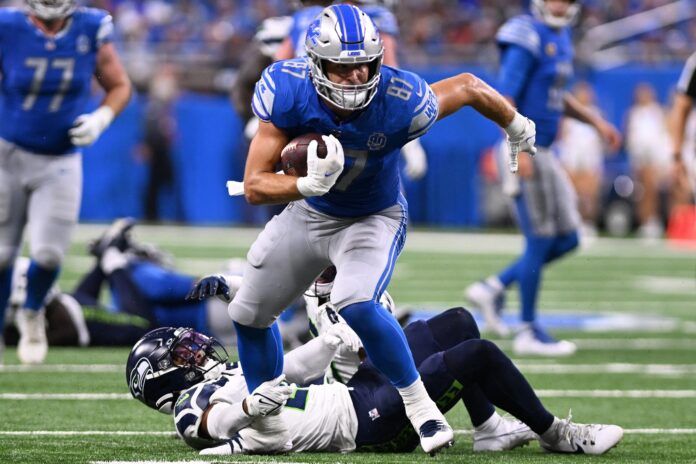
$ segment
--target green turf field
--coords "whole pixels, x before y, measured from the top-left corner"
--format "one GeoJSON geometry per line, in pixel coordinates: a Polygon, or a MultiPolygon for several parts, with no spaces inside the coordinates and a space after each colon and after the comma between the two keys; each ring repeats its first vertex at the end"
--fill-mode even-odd
{"type": "MultiPolygon", "coordinates": [[[[650,463],[696,462],[696,252],[628,240],[601,240],[548,270],[540,304],[544,315],[573,328],[554,332],[578,342],[580,353],[568,359],[515,358],[552,413],[564,417],[571,408],[577,422],[612,422],[627,429],[622,444],[603,457],[545,455],[536,444],[504,454],[474,455],[471,451],[470,425],[463,407],[457,407],[448,415],[457,433],[457,445],[433,459],[438,462],[489,462],[522,463],[591,462],[650,463]]],[[[172,420],[129,399],[123,367],[129,349],[74,349],[51,349],[45,366],[25,369],[18,366],[15,351],[9,348],[0,375],[0,463],[79,463],[129,461],[204,461],[173,436],[172,420]]],[[[521,244],[515,236],[412,232],[389,287],[397,304],[431,312],[461,304],[462,288],[508,262],[521,244]]],[[[242,257],[257,230],[137,227],[136,237],[157,243],[175,255],[178,267],[196,275],[216,271],[228,257],[242,257]]],[[[234,457],[218,461],[423,463],[432,459],[418,452],[408,455],[353,454],[345,456],[324,454],[286,455],[272,458],[234,457]]],[[[84,245],[103,229],[96,226],[81,226],[61,279],[61,287],[69,290],[80,274],[92,264],[84,252],[84,245]]],[[[508,307],[516,308],[516,291],[509,292],[508,307]]],[[[510,340],[500,340],[500,346],[510,353],[510,340]]]]}

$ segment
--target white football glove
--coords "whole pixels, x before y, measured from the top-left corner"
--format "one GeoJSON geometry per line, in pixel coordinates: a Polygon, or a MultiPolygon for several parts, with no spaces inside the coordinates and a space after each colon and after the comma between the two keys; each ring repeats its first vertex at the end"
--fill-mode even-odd
{"type": "Polygon", "coordinates": [[[76,146],[88,146],[95,142],[106,128],[110,125],[113,120],[115,115],[113,110],[107,106],[102,106],[91,113],[81,115],[76,118],[71,129],[69,131],[69,135],[72,143],[76,146]]]}
{"type": "Polygon", "coordinates": [[[361,340],[353,330],[344,322],[339,322],[330,326],[323,335],[323,338],[326,344],[332,348],[336,349],[343,345],[349,350],[354,353],[357,353],[362,346],[361,340]]]}
{"type": "Polygon", "coordinates": [[[514,173],[518,172],[518,154],[521,152],[526,152],[531,156],[535,155],[537,151],[535,147],[536,130],[534,122],[518,113],[516,113],[511,123],[504,129],[507,135],[507,139],[510,150],[510,159],[509,163],[510,171],[514,173]]]}
{"type": "Polygon", "coordinates": [[[285,381],[285,375],[283,374],[276,378],[265,382],[258,386],[250,395],[245,398],[246,410],[249,416],[255,417],[260,416],[276,415],[280,413],[287,400],[292,396],[296,389],[295,385],[288,385],[285,381]]]}
{"type": "Polygon", "coordinates": [[[317,156],[317,150],[318,144],[315,140],[309,143],[307,151],[307,176],[298,178],[296,184],[299,192],[305,197],[321,196],[327,193],[334,185],[337,179],[343,171],[344,163],[344,152],[341,144],[335,136],[321,136],[327,147],[327,153],[326,157],[322,159],[317,156]]]}
{"type": "Polygon", "coordinates": [[[419,140],[415,139],[402,147],[401,153],[405,161],[405,173],[408,178],[412,180],[417,180],[422,178],[427,171],[427,159],[426,154],[419,140]]]}

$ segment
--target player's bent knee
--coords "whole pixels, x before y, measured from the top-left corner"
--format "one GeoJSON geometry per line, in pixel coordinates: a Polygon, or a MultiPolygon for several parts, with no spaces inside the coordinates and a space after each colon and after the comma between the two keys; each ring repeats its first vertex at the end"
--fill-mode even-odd
{"type": "Polygon", "coordinates": [[[45,269],[54,269],[60,266],[64,258],[64,251],[58,247],[52,246],[41,246],[31,253],[31,258],[36,264],[45,269]]]}
{"type": "Polygon", "coordinates": [[[445,312],[448,316],[448,322],[454,326],[468,339],[477,339],[481,338],[479,329],[473,315],[466,309],[462,307],[456,307],[458,308],[453,308],[445,312]]]}
{"type": "Polygon", "coordinates": [[[260,311],[255,311],[250,308],[237,304],[234,301],[228,305],[228,314],[233,321],[244,326],[260,329],[269,327],[276,321],[276,316],[272,314],[264,314],[260,311]]]}

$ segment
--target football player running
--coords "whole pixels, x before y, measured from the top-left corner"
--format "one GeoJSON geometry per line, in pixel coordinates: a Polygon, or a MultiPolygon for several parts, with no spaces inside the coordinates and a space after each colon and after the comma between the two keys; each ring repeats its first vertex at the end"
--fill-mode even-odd
{"type": "MultiPolygon", "coordinates": [[[[373,0],[356,0],[339,2],[346,4],[356,4],[370,17],[379,32],[384,50],[383,64],[394,68],[398,67],[397,51],[399,30],[398,23],[391,9],[396,2],[373,0]]],[[[287,37],[275,55],[277,60],[284,60],[306,56],[305,41],[309,25],[324,8],[334,2],[330,0],[307,0],[299,2],[303,7],[293,14],[293,24],[287,37]]],[[[427,171],[427,157],[419,139],[413,139],[402,148],[401,153],[405,161],[405,173],[411,180],[417,180],[423,177],[427,171]]]]}
{"type": "Polygon", "coordinates": [[[17,355],[23,363],[41,363],[47,354],[44,314],[41,310],[46,294],[56,280],[79,213],[82,183],[82,172],[80,148],[92,144],[126,105],[131,93],[130,83],[111,41],[113,25],[108,12],[87,8],[76,8],[74,0],[26,0],[26,9],[0,8],[0,67],[1,81],[0,126],[0,326],[4,321],[4,313],[10,293],[14,261],[20,248],[23,231],[27,225],[31,263],[27,276],[26,300],[15,319],[21,334],[17,355]],[[93,75],[107,92],[99,107],[91,113],[84,113],[93,75]]]}
{"type": "MultiPolygon", "coordinates": [[[[287,380],[304,384],[321,377],[333,358],[342,363],[343,372],[349,375],[347,383],[315,384],[302,388],[288,387],[280,378],[261,384],[250,396],[238,363],[230,364],[215,340],[189,329],[160,328],[147,334],[134,347],[128,360],[126,375],[133,396],[152,408],[173,414],[177,432],[190,447],[203,450],[200,454],[268,453],[269,438],[261,433],[259,416],[278,413],[289,426],[290,436],[282,451],[348,451],[411,452],[417,447],[418,437],[409,425],[399,394],[386,378],[367,360],[361,364],[358,356],[364,357],[357,336],[334,311],[329,302],[317,306],[315,301],[313,315],[318,337],[286,355],[284,373],[287,380]]],[[[431,319],[410,324],[405,333],[429,392],[437,401],[438,406],[444,413],[462,400],[474,422],[473,451],[500,451],[512,449],[538,439],[542,447],[552,452],[602,454],[621,441],[623,430],[618,426],[577,424],[556,418],[546,410],[522,375],[505,355],[491,342],[480,339],[473,317],[464,308],[453,308],[431,319]],[[524,422],[503,418],[495,410],[494,404],[510,412],[524,422]]],[[[207,278],[206,285],[214,281],[224,287],[224,279],[207,278]]]]}
{"type": "Polygon", "coordinates": [[[581,104],[566,91],[566,85],[573,75],[573,51],[570,27],[579,13],[580,3],[574,0],[531,0],[532,14],[514,17],[502,26],[496,37],[501,51],[501,66],[499,74],[499,87],[502,93],[537,124],[537,144],[540,152],[533,158],[525,157],[519,158],[519,177],[513,177],[502,168],[504,190],[511,195],[518,224],[525,237],[525,248],[522,256],[501,272],[467,288],[466,296],[483,314],[489,328],[504,336],[509,332],[499,317],[505,289],[515,281],[519,285],[523,328],[512,343],[516,354],[559,356],[574,354],[576,347],[572,342],[555,340],[536,323],[537,300],[544,267],[577,247],[580,222],[576,196],[569,179],[550,148],[556,138],[561,117],[565,115],[592,125],[613,150],[617,150],[622,139],[615,127],[581,104]]]}
{"type": "MultiPolygon", "coordinates": [[[[438,120],[468,105],[506,130],[512,151],[534,152],[535,124],[521,115],[500,94],[471,74],[461,74],[430,85],[413,73],[381,65],[384,51],[379,34],[369,17],[355,6],[342,4],[325,8],[309,27],[306,42],[308,57],[278,62],[266,69],[257,85],[252,107],[262,122],[250,147],[244,177],[245,198],[252,204],[291,203],[281,214],[271,220],[249,250],[242,285],[228,309],[238,333],[238,349],[249,391],[283,373],[283,352],[275,319],[328,265],[335,264],[337,271],[331,302],[361,339],[372,362],[397,389],[404,403],[407,416],[418,433],[424,451],[431,453],[452,443],[453,432],[425,389],[398,323],[378,302],[387,285],[405,241],[408,210],[400,189],[397,154],[404,144],[424,134],[438,120]],[[308,147],[308,176],[298,178],[274,174],[282,150],[294,136],[314,132],[322,133],[329,154],[324,158],[317,157],[317,142],[308,147]]],[[[277,416],[268,416],[265,428],[267,434],[287,438],[287,430],[277,416]]],[[[279,448],[288,440],[278,439],[279,448]]]]}

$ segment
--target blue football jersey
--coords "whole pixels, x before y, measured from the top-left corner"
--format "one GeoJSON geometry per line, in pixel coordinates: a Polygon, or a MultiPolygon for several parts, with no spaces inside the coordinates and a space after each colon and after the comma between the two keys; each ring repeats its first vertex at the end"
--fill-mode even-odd
{"type": "Polygon", "coordinates": [[[307,198],[309,205],[322,212],[337,217],[357,217],[371,214],[396,204],[401,189],[398,167],[399,151],[403,145],[427,132],[438,117],[438,102],[432,90],[424,80],[413,73],[384,66],[376,94],[368,107],[346,120],[338,119],[318,94],[309,76],[309,65],[306,57],[274,63],[266,69],[256,86],[252,106],[255,113],[261,120],[272,123],[293,138],[306,133],[334,134],[344,146],[345,160],[344,170],[334,186],[325,196],[307,198]]]}
{"type": "Polygon", "coordinates": [[[24,10],[9,8],[0,8],[0,68],[2,97],[0,101],[0,137],[32,152],[56,155],[74,152],[76,148],[71,144],[68,132],[77,116],[83,112],[90,93],[91,80],[95,70],[97,53],[100,47],[111,40],[113,27],[111,17],[106,11],[81,7],[71,15],[65,28],[54,37],[49,37],[33,24],[24,10]]]}
{"type": "MultiPolygon", "coordinates": [[[[321,13],[324,7],[316,6],[299,9],[293,16],[293,24],[289,35],[295,53],[295,57],[301,57],[306,56],[305,43],[306,34],[309,26],[314,19],[321,13]]],[[[370,5],[361,8],[371,19],[377,28],[379,32],[395,36],[399,34],[398,24],[394,15],[386,8],[382,6],[370,5]]]]}
{"type": "Polygon", "coordinates": [[[564,109],[563,96],[573,75],[573,60],[574,54],[570,28],[553,29],[530,15],[522,15],[513,18],[503,25],[496,36],[497,42],[503,54],[510,47],[519,47],[527,52],[533,63],[523,82],[499,82],[501,93],[513,97],[520,112],[535,121],[537,130],[537,144],[546,147],[550,146],[556,138],[561,117],[564,109]],[[519,89],[516,96],[508,90],[513,87],[519,89]]]}

